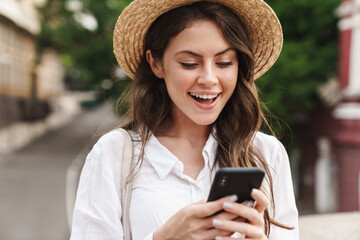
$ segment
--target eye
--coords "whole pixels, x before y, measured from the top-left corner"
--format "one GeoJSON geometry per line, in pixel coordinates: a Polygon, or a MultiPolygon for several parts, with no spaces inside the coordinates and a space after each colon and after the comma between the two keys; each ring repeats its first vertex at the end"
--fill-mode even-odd
{"type": "Polygon", "coordinates": [[[195,63],[188,63],[180,62],[181,66],[188,69],[192,69],[196,67],[197,66],[199,65],[195,63]]]}
{"type": "Polygon", "coordinates": [[[219,62],[215,64],[218,65],[218,66],[223,68],[233,65],[233,63],[231,62],[219,62]]]}

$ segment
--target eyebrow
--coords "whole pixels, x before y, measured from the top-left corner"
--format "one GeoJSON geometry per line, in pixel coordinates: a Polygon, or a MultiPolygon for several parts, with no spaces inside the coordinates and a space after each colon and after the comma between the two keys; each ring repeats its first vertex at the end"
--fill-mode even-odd
{"type": "MultiPolygon", "coordinates": [[[[203,56],[199,54],[191,51],[189,50],[185,50],[178,52],[174,55],[184,54],[188,54],[192,55],[196,57],[201,57],[203,56]]],[[[232,50],[237,51],[233,48],[228,48],[224,50],[215,54],[215,56],[218,56],[223,54],[227,52],[232,50]]]]}

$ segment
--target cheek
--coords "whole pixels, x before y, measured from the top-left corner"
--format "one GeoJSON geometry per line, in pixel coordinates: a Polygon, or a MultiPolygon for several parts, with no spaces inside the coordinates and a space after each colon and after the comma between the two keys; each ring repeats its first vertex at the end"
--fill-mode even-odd
{"type": "Polygon", "coordinates": [[[224,83],[227,90],[232,93],[234,90],[236,86],[237,82],[237,76],[238,72],[237,69],[234,69],[234,70],[227,73],[224,77],[225,81],[224,83]]]}
{"type": "Polygon", "coordinates": [[[178,84],[181,89],[184,90],[188,91],[194,83],[194,76],[190,75],[192,74],[181,72],[183,73],[179,73],[178,84]]]}
{"type": "Polygon", "coordinates": [[[181,91],[187,90],[191,87],[194,81],[194,77],[192,73],[190,71],[186,71],[179,69],[177,69],[167,73],[169,73],[165,79],[166,83],[168,87],[173,88],[174,91],[183,90],[181,91]]]}

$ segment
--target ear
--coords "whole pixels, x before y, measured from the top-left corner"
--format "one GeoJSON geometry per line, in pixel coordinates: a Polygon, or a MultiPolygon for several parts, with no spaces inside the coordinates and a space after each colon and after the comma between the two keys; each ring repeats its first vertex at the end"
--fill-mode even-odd
{"type": "Polygon", "coordinates": [[[149,48],[146,52],[146,58],[152,70],[156,77],[157,77],[163,80],[164,76],[162,65],[161,63],[157,61],[152,57],[151,51],[149,48]]]}

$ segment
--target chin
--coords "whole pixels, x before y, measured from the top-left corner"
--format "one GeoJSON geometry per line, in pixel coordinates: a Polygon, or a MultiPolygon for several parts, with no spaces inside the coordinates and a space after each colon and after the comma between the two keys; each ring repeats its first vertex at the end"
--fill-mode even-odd
{"type": "Polygon", "coordinates": [[[215,122],[217,118],[218,117],[214,118],[216,117],[213,117],[209,118],[211,117],[205,118],[206,117],[199,119],[193,119],[194,122],[199,125],[203,126],[207,126],[211,125],[215,122]]]}

